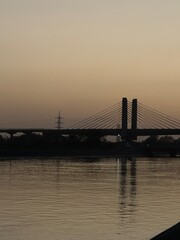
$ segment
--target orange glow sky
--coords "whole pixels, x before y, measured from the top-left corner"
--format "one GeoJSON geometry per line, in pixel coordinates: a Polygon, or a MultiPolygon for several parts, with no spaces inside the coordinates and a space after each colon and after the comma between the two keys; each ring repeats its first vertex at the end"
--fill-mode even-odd
{"type": "Polygon", "coordinates": [[[60,108],[66,125],[90,115],[119,101],[125,96],[130,99],[137,98],[140,102],[180,119],[180,1],[175,0],[53,0],[0,0],[0,107],[0,127],[54,127],[54,119],[60,108]]]}

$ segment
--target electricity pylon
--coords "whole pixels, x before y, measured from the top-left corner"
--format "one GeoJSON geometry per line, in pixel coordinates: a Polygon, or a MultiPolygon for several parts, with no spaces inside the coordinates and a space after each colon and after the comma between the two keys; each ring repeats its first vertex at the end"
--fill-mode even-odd
{"type": "Polygon", "coordinates": [[[56,124],[57,124],[56,128],[58,129],[62,129],[62,124],[63,124],[62,120],[63,118],[61,116],[60,110],[59,113],[57,117],[56,116],[57,121],[56,124]]]}

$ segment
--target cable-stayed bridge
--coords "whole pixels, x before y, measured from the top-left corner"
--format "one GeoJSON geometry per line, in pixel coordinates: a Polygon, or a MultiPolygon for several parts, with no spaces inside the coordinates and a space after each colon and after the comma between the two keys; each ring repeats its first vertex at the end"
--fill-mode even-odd
{"type": "Polygon", "coordinates": [[[121,139],[127,141],[136,140],[138,136],[165,135],[180,135],[180,120],[176,119],[151,108],[142,104],[143,103],[138,103],[137,99],[133,99],[132,102],[128,101],[127,98],[123,98],[121,101],[81,121],[74,124],[68,128],[60,129],[31,128],[5,129],[0,129],[0,134],[4,133],[9,134],[12,138],[14,134],[20,133],[27,134],[40,133],[44,136],[76,135],[82,135],[111,136],[121,136],[121,139]]]}

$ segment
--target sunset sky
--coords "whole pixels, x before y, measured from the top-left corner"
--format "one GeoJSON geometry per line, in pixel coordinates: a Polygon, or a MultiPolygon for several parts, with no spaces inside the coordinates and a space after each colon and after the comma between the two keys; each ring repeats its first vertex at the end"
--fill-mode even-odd
{"type": "Polygon", "coordinates": [[[0,0],[0,128],[5,127],[55,127],[54,118],[60,109],[64,118],[65,126],[112,105],[125,96],[130,99],[135,98],[147,105],[180,119],[180,0],[174,0],[0,0]]]}

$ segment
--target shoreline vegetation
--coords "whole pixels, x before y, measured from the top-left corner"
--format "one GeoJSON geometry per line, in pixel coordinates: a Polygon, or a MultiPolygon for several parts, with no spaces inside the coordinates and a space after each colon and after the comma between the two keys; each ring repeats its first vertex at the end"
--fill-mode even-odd
{"type": "Polygon", "coordinates": [[[19,157],[23,156],[32,157],[40,156],[44,157],[73,156],[86,156],[119,157],[146,157],[168,156],[175,157],[180,154],[180,138],[175,139],[171,136],[165,136],[161,137],[157,136],[151,136],[144,140],[140,142],[134,141],[123,141],[113,142],[109,141],[103,136],[79,136],[75,135],[71,136],[52,136],[44,137],[41,135],[31,134],[33,135],[26,135],[14,136],[13,138],[9,138],[0,136],[0,157],[19,157]]]}

